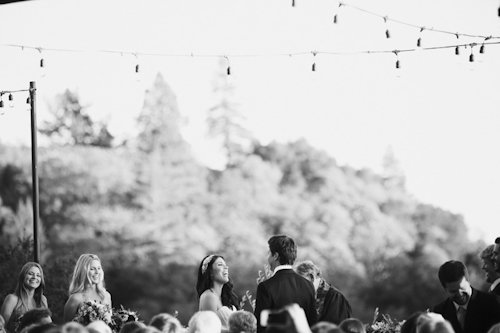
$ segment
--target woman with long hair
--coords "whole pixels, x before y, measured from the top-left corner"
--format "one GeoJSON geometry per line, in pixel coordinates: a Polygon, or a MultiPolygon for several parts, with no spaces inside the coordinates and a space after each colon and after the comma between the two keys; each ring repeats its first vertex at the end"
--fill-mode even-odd
{"type": "Polygon", "coordinates": [[[219,255],[212,254],[205,257],[201,262],[198,271],[198,277],[196,286],[197,294],[199,298],[199,311],[212,311],[216,313],[221,321],[223,331],[228,331],[228,320],[229,316],[232,312],[240,309],[238,298],[233,291],[233,285],[229,277],[228,268],[223,257],[219,255]]]}
{"type": "Polygon", "coordinates": [[[64,322],[68,322],[74,319],[81,304],[87,301],[92,301],[108,305],[111,310],[111,294],[105,289],[104,274],[99,257],[93,254],[82,254],[77,261],[72,277],[69,288],[69,298],[64,307],[64,322]]]}
{"type": "Polygon", "coordinates": [[[22,267],[14,293],[7,295],[2,305],[0,312],[6,323],[5,328],[8,333],[14,333],[17,328],[19,318],[28,311],[37,308],[44,308],[48,309],[48,305],[46,297],[43,294],[45,288],[45,284],[42,267],[37,262],[28,262],[22,267]]]}

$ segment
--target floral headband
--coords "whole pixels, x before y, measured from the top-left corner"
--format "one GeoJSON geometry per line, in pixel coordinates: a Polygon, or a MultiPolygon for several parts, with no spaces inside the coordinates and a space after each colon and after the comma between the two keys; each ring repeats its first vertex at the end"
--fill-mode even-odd
{"type": "Polygon", "coordinates": [[[214,254],[210,255],[203,260],[201,271],[203,275],[207,270],[209,262],[213,259],[214,255],[212,255],[214,254]]]}

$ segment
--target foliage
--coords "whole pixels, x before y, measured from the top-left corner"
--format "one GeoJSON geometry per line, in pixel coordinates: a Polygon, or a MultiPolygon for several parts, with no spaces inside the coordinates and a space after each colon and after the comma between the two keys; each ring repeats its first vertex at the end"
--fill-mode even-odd
{"type": "Polygon", "coordinates": [[[56,143],[74,145],[86,145],[104,147],[111,147],[113,137],[108,130],[106,124],[101,122],[99,123],[94,122],[85,110],[85,107],[80,104],[78,95],[67,89],[64,93],[57,95],[55,105],[50,106],[50,112],[53,118],[52,121],[44,121],[43,125],[39,127],[39,132],[48,136],[56,143]]]}
{"type": "MultiPolygon", "coordinates": [[[[268,238],[273,234],[284,233],[294,237],[298,245],[298,260],[310,259],[321,269],[325,279],[342,291],[352,305],[355,316],[366,322],[370,318],[373,307],[383,308],[385,312],[403,319],[418,310],[425,310],[444,296],[436,277],[437,267],[450,258],[462,260],[470,267],[472,283],[484,280],[476,254],[484,244],[470,243],[463,217],[420,202],[404,189],[404,176],[393,155],[386,156],[386,173],[380,176],[369,170],[337,165],[335,159],[302,140],[283,144],[274,142],[266,146],[255,142],[251,151],[241,152],[236,163],[223,170],[210,170],[199,164],[181,133],[181,117],[174,92],[160,74],[145,95],[144,105],[138,120],[139,135],[126,146],[109,149],[85,145],[53,146],[39,149],[40,217],[42,228],[42,258],[47,284],[46,294],[56,323],[61,320],[71,273],[78,256],[83,253],[96,253],[101,259],[106,275],[106,286],[112,295],[113,302],[138,311],[145,320],[160,312],[179,313],[179,319],[186,323],[199,306],[195,290],[197,266],[206,253],[219,253],[225,257],[236,292],[250,311],[257,285],[253,274],[265,263],[268,238]]],[[[29,239],[31,187],[30,182],[30,153],[27,148],[0,146],[0,245],[3,252],[0,263],[0,290],[5,293],[13,290],[21,265],[33,255],[29,239]]],[[[81,111],[78,101],[68,97],[69,105],[81,111]]],[[[266,273],[261,271],[259,278],[265,278],[266,273]]]]}
{"type": "Polygon", "coordinates": [[[382,314],[382,319],[378,321],[379,313],[377,307],[374,312],[374,316],[372,324],[366,324],[366,333],[399,333],[404,322],[405,321],[399,321],[393,318],[387,314],[382,314]]]}

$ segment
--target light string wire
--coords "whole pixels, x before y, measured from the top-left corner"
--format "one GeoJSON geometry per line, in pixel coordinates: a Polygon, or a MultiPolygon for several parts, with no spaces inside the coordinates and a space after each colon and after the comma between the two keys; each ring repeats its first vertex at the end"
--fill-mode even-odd
{"type": "Polygon", "coordinates": [[[457,45],[449,45],[429,47],[420,47],[411,49],[381,50],[371,50],[347,52],[328,52],[313,50],[315,51],[307,51],[288,53],[245,54],[206,54],[182,53],[178,54],[168,53],[150,53],[110,50],[105,50],[101,49],[93,50],[58,48],[47,48],[14,44],[0,44],[0,47],[9,47],[25,49],[32,49],[40,52],[44,51],[61,52],[86,53],[104,53],[134,56],[138,61],[138,56],[163,57],[208,57],[217,58],[222,57],[226,58],[230,57],[234,58],[253,57],[267,57],[296,56],[310,54],[346,55],[365,54],[405,52],[411,52],[419,50],[432,50],[452,48],[463,47],[473,47],[480,44],[487,45],[500,44],[500,42],[492,42],[491,39],[500,39],[500,37],[494,36],[475,35],[466,33],[454,32],[420,26],[391,18],[385,15],[381,15],[365,9],[343,2],[339,2],[339,7],[344,6],[382,18],[386,22],[391,21],[418,29],[422,32],[424,30],[438,33],[454,35],[457,39],[461,36],[472,38],[482,39],[483,41],[474,42],[457,45]]]}
{"type": "Polygon", "coordinates": [[[342,6],[349,7],[357,10],[363,12],[382,18],[385,21],[392,21],[404,25],[416,28],[422,30],[430,31],[438,33],[454,35],[458,37],[459,36],[474,38],[480,38],[485,40],[494,39],[500,39],[500,37],[494,36],[475,35],[466,33],[452,32],[438,29],[430,28],[409,23],[405,22],[395,19],[393,19],[385,15],[381,15],[359,7],[342,2],[338,3],[342,6]]]}

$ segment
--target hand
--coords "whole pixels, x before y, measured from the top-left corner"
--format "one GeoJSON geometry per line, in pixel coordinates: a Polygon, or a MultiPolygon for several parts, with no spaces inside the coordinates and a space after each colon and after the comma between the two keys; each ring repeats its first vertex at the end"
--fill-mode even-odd
{"type": "Polygon", "coordinates": [[[297,333],[311,333],[311,331],[306,317],[305,312],[298,304],[293,304],[286,306],[284,309],[289,312],[290,315],[294,323],[296,330],[297,333]]]}

